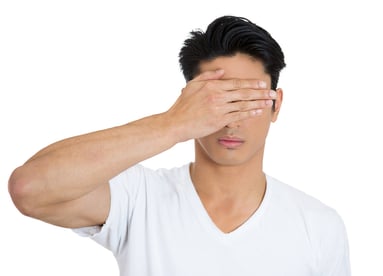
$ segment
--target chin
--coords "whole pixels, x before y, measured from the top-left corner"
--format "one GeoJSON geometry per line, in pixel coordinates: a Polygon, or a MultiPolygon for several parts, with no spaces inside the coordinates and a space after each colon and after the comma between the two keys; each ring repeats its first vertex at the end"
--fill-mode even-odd
{"type": "Polygon", "coordinates": [[[251,162],[251,158],[240,158],[236,157],[228,158],[210,157],[211,162],[219,166],[226,166],[228,167],[239,166],[247,164],[250,162],[251,162]]]}
{"type": "Polygon", "coordinates": [[[221,147],[216,147],[214,144],[213,146],[196,143],[196,158],[205,163],[209,163],[214,166],[223,166],[230,167],[247,165],[256,164],[262,158],[264,145],[256,146],[254,144],[252,148],[247,147],[243,147],[235,149],[224,149],[221,147]]]}

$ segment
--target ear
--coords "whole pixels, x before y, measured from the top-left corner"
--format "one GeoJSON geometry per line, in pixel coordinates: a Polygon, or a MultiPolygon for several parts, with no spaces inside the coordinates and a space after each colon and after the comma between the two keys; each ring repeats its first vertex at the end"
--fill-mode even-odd
{"type": "Polygon", "coordinates": [[[279,88],[276,90],[277,94],[277,98],[275,100],[275,108],[272,115],[271,121],[274,122],[277,120],[282,103],[283,99],[283,90],[280,88],[279,88]]]}

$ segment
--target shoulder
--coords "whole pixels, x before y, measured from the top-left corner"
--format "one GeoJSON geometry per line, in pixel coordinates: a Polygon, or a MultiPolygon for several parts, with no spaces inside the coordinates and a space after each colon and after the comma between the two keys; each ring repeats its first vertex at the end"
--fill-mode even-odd
{"type": "Polygon", "coordinates": [[[345,263],[344,267],[347,268],[348,254],[348,243],[346,229],[343,220],[336,210],[310,195],[278,180],[268,176],[271,191],[272,205],[281,212],[293,220],[296,226],[300,228],[313,248],[318,265],[322,269],[334,265],[333,260],[343,260],[339,263],[345,263]]]}
{"type": "Polygon", "coordinates": [[[271,197],[272,207],[277,209],[298,222],[302,223],[308,236],[312,238],[312,241],[319,241],[320,243],[324,240],[336,239],[345,235],[345,229],[343,221],[341,217],[335,209],[331,207],[310,195],[278,180],[268,176],[269,185],[272,193],[271,197]]]}
{"type": "Polygon", "coordinates": [[[268,185],[271,190],[273,198],[287,207],[296,209],[300,209],[302,212],[307,213],[322,215],[335,215],[336,211],[334,209],[313,196],[306,193],[277,179],[270,176],[267,176],[268,185]]]}

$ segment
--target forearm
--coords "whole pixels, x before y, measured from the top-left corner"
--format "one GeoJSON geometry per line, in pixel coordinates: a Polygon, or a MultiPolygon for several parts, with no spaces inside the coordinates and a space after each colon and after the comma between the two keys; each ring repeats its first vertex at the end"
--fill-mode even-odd
{"type": "MultiPolygon", "coordinates": [[[[49,209],[53,205],[68,202],[80,202],[76,211],[70,212],[73,216],[80,208],[93,208],[100,199],[106,201],[104,195],[104,189],[110,179],[122,171],[137,163],[168,149],[178,142],[207,136],[223,128],[233,122],[244,120],[262,114],[263,109],[271,106],[266,103],[277,97],[267,89],[259,89],[265,87],[263,81],[253,80],[245,80],[235,81],[231,79],[219,80],[223,75],[223,70],[205,72],[188,83],[177,100],[167,112],[141,119],[126,125],[100,131],[71,138],[53,144],[40,151],[12,174],[9,183],[10,193],[17,206],[24,210],[49,209]],[[91,203],[87,202],[92,191],[100,191],[91,203]]],[[[92,213],[88,209],[82,213],[92,213]]],[[[103,220],[99,218],[95,221],[103,220]]]]}
{"type": "Polygon", "coordinates": [[[108,182],[111,178],[127,168],[172,147],[177,141],[174,128],[169,125],[164,114],[147,117],[125,125],[67,139],[51,145],[40,151],[14,172],[10,181],[10,185],[18,185],[22,194],[28,194],[30,198],[42,205],[47,205],[67,201],[78,198],[94,190],[108,182]]]}

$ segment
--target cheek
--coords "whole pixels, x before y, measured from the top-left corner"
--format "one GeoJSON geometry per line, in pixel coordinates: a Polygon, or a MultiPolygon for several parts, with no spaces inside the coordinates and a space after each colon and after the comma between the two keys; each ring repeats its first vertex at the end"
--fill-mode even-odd
{"type": "Polygon", "coordinates": [[[206,136],[208,137],[204,137],[202,138],[196,139],[196,144],[204,150],[206,151],[207,150],[211,147],[213,140],[210,136],[206,136]]]}
{"type": "Polygon", "coordinates": [[[244,126],[245,129],[247,129],[247,135],[254,138],[253,142],[258,143],[260,142],[263,143],[267,136],[271,122],[270,119],[271,115],[262,115],[262,116],[248,120],[244,126]]]}
{"type": "Polygon", "coordinates": [[[268,129],[271,123],[272,119],[272,115],[271,111],[266,111],[265,113],[260,116],[246,120],[245,122],[244,120],[243,127],[245,127],[246,129],[250,129],[253,131],[258,132],[263,129],[268,129]]]}

